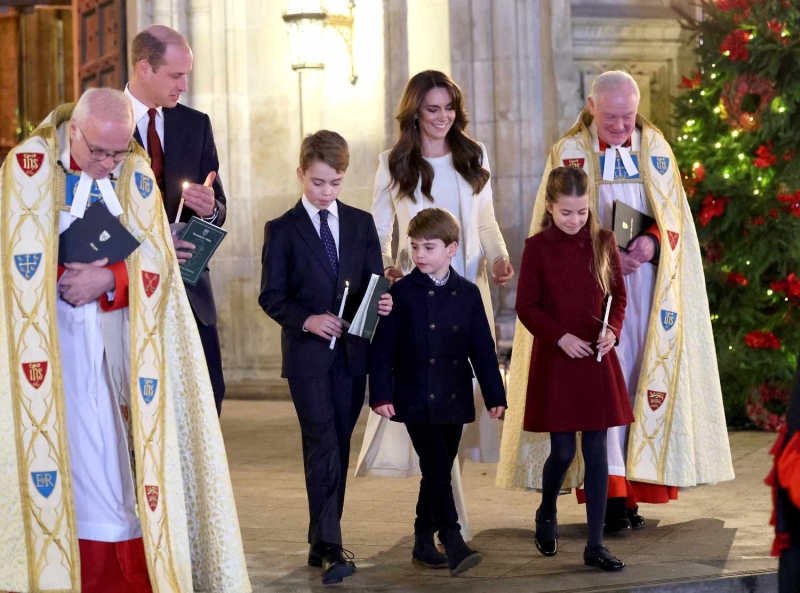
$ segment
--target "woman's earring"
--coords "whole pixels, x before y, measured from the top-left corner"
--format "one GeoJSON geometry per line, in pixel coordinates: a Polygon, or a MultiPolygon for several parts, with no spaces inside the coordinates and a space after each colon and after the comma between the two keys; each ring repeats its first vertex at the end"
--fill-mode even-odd
{"type": "Polygon", "coordinates": [[[419,117],[415,116],[414,121],[414,127],[417,129],[419,129],[419,125],[418,118],[419,117]]]}

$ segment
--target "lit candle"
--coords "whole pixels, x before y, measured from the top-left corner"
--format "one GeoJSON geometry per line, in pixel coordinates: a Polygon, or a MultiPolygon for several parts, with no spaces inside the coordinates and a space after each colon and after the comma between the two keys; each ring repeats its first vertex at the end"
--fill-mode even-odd
{"type": "MultiPolygon", "coordinates": [[[[346,300],[348,295],[349,289],[349,281],[345,281],[345,289],[342,298],[339,311],[337,316],[341,319],[343,315],[346,300]]],[[[330,342],[330,348],[332,351],[335,347],[336,339],[335,335],[330,342]]]]}
{"type": "MultiPolygon", "coordinates": [[[[184,200],[182,195],[179,204],[179,206],[176,217],[175,222],[176,223],[180,222],[182,211],[184,204],[184,200]]],[[[189,186],[189,182],[188,181],[184,181],[181,187],[185,190],[189,186]]]]}
{"type": "MultiPolygon", "coordinates": [[[[609,314],[610,312],[610,308],[612,297],[610,294],[608,297],[602,329],[601,334],[601,338],[605,336],[607,331],[609,314]]],[[[599,362],[601,361],[602,355],[600,351],[598,351],[597,358],[596,360],[599,362]]]]}

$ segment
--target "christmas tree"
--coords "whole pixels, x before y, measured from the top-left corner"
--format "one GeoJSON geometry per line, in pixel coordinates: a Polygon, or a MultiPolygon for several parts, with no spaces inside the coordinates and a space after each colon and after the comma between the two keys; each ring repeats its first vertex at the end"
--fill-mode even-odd
{"type": "Polygon", "coordinates": [[[703,0],[700,22],[685,14],[686,25],[698,33],[698,71],[690,78],[684,77],[680,86],[686,90],[675,104],[675,123],[680,135],[674,146],[703,250],[704,265],[727,418],[730,426],[757,426],[774,430],[781,421],[800,346],[800,267],[800,108],[800,3],[794,0],[703,0]]]}

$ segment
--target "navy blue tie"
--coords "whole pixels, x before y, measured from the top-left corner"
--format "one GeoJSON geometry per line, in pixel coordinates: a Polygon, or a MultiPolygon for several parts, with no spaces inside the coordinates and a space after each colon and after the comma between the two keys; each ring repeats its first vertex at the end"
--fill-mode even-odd
{"type": "Polygon", "coordinates": [[[336,245],[330,228],[328,224],[328,220],[329,210],[319,210],[320,222],[320,236],[324,247],[331,263],[334,272],[334,276],[338,276],[338,257],[336,245]]]}

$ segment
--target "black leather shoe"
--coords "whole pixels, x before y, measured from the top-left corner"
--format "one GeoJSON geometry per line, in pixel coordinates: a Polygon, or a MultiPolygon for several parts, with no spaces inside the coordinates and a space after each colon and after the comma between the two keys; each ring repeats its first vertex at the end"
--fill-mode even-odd
{"type": "Polygon", "coordinates": [[[536,511],[536,529],[534,539],[536,547],[544,556],[549,557],[553,556],[557,553],[559,532],[557,528],[557,519],[539,519],[539,510],[536,511]]]}
{"type": "Polygon", "coordinates": [[[616,571],[624,568],[625,564],[612,555],[604,545],[599,545],[591,549],[585,548],[584,555],[584,561],[585,565],[598,567],[606,571],[616,571]]]}
{"type": "MultiPolygon", "coordinates": [[[[352,575],[356,570],[355,565],[345,554],[345,550],[338,546],[333,545],[329,545],[323,554],[322,559],[322,585],[341,583],[343,579],[352,575]]],[[[346,553],[352,557],[352,554],[346,553]]]]}
{"type": "Polygon", "coordinates": [[[447,553],[448,566],[451,576],[455,576],[464,572],[478,565],[482,562],[482,557],[480,553],[468,547],[464,541],[460,531],[454,531],[444,534],[440,533],[440,537],[447,553]]]}
{"type": "Polygon", "coordinates": [[[317,568],[321,568],[322,564],[322,558],[327,545],[323,543],[318,543],[309,548],[308,559],[308,565],[317,568]]]}
{"type": "Polygon", "coordinates": [[[412,554],[412,563],[429,568],[439,569],[448,568],[448,557],[440,552],[435,545],[432,531],[426,532],[415,533],[415,542],[412,554]]]}
{"type": "Polygon", "coordinates": [[[638,514],[638,506],[631,509],[626,509],[627,518],[628,518],[631,525],[631,529],[636,530],[643,528],[646,524],[646,521],[644,517],[638,514]]]}

